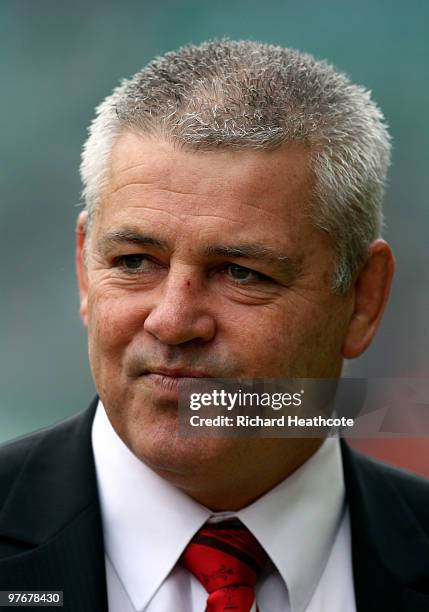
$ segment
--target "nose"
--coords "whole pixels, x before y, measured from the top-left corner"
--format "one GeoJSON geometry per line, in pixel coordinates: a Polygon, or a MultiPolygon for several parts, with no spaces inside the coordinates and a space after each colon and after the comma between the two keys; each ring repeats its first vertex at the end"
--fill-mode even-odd
{"type": "Polygon", "coordinates": [[[144,323],[145,330],[165,345],[179,345],[196,339],[210,341],[216,333],[216,323],[213,315],[209,310],[207,297],[204,293],[204,288],[196,275],[183,270],[177,271],[171,267],[167,277],[157,293],[156,300],[144,323]]]}

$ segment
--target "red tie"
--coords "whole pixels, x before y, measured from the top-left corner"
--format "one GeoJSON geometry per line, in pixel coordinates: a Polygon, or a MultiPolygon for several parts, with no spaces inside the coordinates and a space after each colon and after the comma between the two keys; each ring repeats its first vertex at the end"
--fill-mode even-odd
{"type": "Polygon", "coordinates": [[[267,560],[267,556],[262,547],[246,527],[239,520],[236,519],[219,523],[207,523],[198,531],[189,544],[182,555],[181,562],[202,584],[208,593],[206,612],[250,612],[254,601],[254,588],[259,572],[267,560]]]}

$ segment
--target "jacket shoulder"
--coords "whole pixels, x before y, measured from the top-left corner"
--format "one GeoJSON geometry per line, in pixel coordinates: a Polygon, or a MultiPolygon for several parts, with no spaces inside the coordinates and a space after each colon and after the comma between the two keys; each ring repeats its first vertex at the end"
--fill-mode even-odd
{"type": "Polygon", "coordinates": [[[58,423],[25,435],[16,439],[0,444],[0,508],[2,508],[15,483],[37,450],[41,447],[50,449],[52,453],[52,458],[54,459],[56,448],[60,449],[65,442],[82,423],[87,420],[88,411],[85,410],[58,423]]]}
{"type": "Polygon", "coordinates": [[[429,479],[415,473],[409,471],[366,456],[354,450],[350,450],[354,457],[360,474],[360,478],[380,493],[378,495],[383,495],[384,486],[387,485],[394,489],[398,495],[412,511],[422,527],[429,533],[429,479]]]}
{"type": "Polygon", "coordinates": [[[2,507],[8,493],[21,472],[32,450],[46,433],[47,430],[41,430],[16,439],[0,444],[0,507],[2,507]]]}

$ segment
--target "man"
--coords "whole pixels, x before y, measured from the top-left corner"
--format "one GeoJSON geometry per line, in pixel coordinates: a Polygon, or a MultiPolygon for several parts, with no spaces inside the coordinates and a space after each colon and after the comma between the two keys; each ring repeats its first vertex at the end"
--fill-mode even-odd
{"type": "Polygon", "coordinates": [[[429,521],[426,482],[362,458],[336,439],[181,438],[177,426],[178,383],[199,378],[338,378],[345,358],[359,357],[372,341],[388,297],[394,266],[391,248],[380,237],[381,201],[389,157],[389,139],[382,115],[368,94],[329,65],[292,50],[251,42],[222,41],[187,47],[157,59],[119,87],[99,106],[82,157],[85,209],[78,218],[76,256],[82,320],[88,329],[90,362],[98,395],[88,410],[55,427],[3,446],[0,464],[0,587],[4,590],[63,590],[66,610],[161,611],[227,610],[364,612],[429,610],[429,521]]]}

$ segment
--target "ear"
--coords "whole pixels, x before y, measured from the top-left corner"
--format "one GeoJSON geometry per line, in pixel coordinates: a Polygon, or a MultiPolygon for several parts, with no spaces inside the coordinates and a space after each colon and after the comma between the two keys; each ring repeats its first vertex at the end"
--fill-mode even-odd
{"type": "Polygon", "coordinates": [[[88,324],[87,301],[88,299],[88,282],[87,265],[85,259],[85,242],[87,230],[87,224],[88,216],[86,211],[82,211],[78,217],[76,227],[76,269],[80,298],[80,316],[86,328],[88,324]]]}
{"type": "Polygon", "coordinates": [[[363,353],[370,344],[380,323],[389,296],[395,265],[394,258],[390,247],[384,240],[378,239],[371,244],[368,258],[360,270],[353,285],[354,297],[354,307],[342,349],[343,357],[349,359],[357,357],[363,353]]]}

